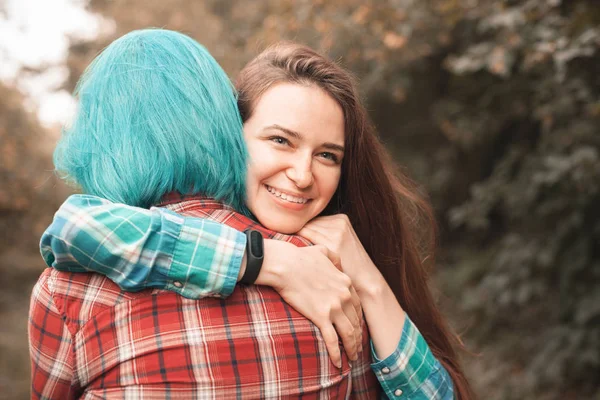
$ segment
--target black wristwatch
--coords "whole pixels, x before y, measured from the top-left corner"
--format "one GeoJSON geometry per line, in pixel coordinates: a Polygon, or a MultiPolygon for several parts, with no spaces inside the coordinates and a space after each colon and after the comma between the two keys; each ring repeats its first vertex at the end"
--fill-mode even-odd
{"type": "Polygon", "coordinates": [[[264,257],[264,247],[263,236],[258,230],[249,229],[244,232],[247,236],[246,251],[246,258],[247,260],[246,269],[240,283],[247,285],[254,284],[260,272],[264,257]]]}

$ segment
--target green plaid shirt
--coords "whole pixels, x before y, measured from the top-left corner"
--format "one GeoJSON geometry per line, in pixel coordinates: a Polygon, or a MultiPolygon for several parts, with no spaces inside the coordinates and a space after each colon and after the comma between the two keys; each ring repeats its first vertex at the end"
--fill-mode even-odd
{"type": "Polygon", "coordinates": [[[95,196],[83,195],[71,195],[56,213],[53,221],[42,236],[40,245],[41,253],[47,265],[62,271],[77,272],[95,272],[107,276],[124,290],[137,291],[150,287],[170,290],[192,299],[207,297],[225,297],[231,294],[237,282],[237,278],[245,249],[246,239],[245,234],[225,225],[210,220],[183,217],[165,208],[154,207],[149,210],[113,203],[95,196]]]}
{"type": "MultiPolygon", "coordinates": [[[[207,219],[184,217],[166,208],[153,207],[149,210],[118,204],[90,195],[73,195],[67,199],[57,212],[52,223],[43,234],[40,245],[42,255],[47,265],[61,271],[80,272],[95,272],[105,275],[126,291],[138,291],[150,287],[170,290],[188,298],[196,299],[204,297],[227,297],[234,289],[245,249],[246,239],[244,234],[230,227],[207,219]]],[[[412,321],[407,316],[400,341],[394,353],[382,361],[372,352],[374,362],[371,366],[379,381],[386,397],[392,399],[453,399],[453,384],[447,372],[432,354],[426,342],[412,321]]]]}

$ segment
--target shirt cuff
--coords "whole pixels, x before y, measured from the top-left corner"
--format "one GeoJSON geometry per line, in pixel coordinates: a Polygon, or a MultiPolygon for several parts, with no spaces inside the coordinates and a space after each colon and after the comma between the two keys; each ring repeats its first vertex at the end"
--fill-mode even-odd
{"type": "MultiPolygon", "coordinates": [[[[169,281],[166,288],[189,298],[196,299],[206,297],[227,297],[232,293],[236,285],[246,245],[246,235],[228,226],[210,220],[195,218],[186,218],[173,212],[169,211],[163,214],[163,219],[174,221],[180,228],[179,234],[175,241],[171,265],[168,275],[169,281]]],[[[163,226],[167,225],[163,221],[163,226]]]]}
{"type": "Polygon", "coordinates": [[[425,340],[412,321],[406,316],[400,341],[397,347],[392,354],[383,360],[377,358],[373,344],[371,341],[371,352],[374,362],[371,367],[380,382],[382,388],[390,398],[401,398],[405,396],[409,396],[420,388],[428,379],[431,374],[439,368],[437,361],[431,352],[425,340]]]}

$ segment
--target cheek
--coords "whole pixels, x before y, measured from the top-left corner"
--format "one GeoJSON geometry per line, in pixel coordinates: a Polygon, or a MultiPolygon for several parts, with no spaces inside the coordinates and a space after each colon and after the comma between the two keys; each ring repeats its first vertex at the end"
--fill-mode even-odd
{"type": "Polygon", "coordinates": [[[246,183],[246,205],[252,213],[256,215],[258,210],[256,205],[260,204],[260,166],[250,162],[247,172],[246,183]]]}
{"type": "Polygon", "coordinates": [[[264,157],[260,155],[265,153],[264,149],[261,149],[259,144],[255,143],[248,143],[249,162],[248,167],[246,180],[249,186],[261,180],[261,175],[264,175],[265,164],[261,161],[264,157]]]}
{"type": "Polygon", "coordinates": [[[329,203],[335,192],[339,184],[340,179],[341,175],[341,169],[337,169],[339,170],[333,171],[329,170],[322,174],[320,181],[321,183],[321,193],[326,203],[329,203]]]}
{"type": "Polygon", "coordinates": [[[271,150],[267,148],[257,149],[255,145],[250,154],[250,160],[248,165],[246,181],[246,188],[247,204],[251,211],[255,214],[260,210],[256,208],[261,206],[261,199],[264,201],[260,196],[264,196],[263,184],[279,173],[279,162],[271,150]]]}
{"type": "Polygon", "coordinates": [[[282,171],[285,170],[284,154],[274,149],[266,143],[260,143],[253,146],[248,146],[250,159],[248,169],[248,176],[247,181],[255,184],[259,184],[265,180],[270,178],[282,171]]]}
{"type": "Polygon", "coordinates": [[[259,197],[261,193],[261,189],[263,181],[268,178],[269,174],[267,170],[265,169],[265,165],[260,162],[256,163],[252,161],[248,166],[246,181],[246,187],[247,205],[253,209],[259,201],[259,197]]]}
{"type": "Polygon", "coordinates": [[[252,201],[256,194],[256,173],[252,165],[249,165],[247,170],[246,181],[246,194],[248,202],[252,201]]]}

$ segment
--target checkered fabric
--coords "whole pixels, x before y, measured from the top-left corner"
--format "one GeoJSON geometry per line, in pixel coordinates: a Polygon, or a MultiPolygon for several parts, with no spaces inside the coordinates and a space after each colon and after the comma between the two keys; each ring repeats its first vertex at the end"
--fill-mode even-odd
{"type": "MultiPolygon", "coordinates": [[[[63,271],[76,272],[95,271],[107,276],[121,287],[130,291],[138,291],[148,287],[165,289],[193,299],[207,296],[222,297],[230,295],[235,286],[245,245],[245,236],[237,230],[214,221],[225,221],[241,230],[249,226],[262,231],[264,235],[302,245],[308,244],[304,239],[271,232],[216,202],[201,198],[191,198],[174,194],[166,198],[162,208],[143,209],[112,203],[94,196],[73,195],[61,206],[52,223],[42,237],[41,250],[48,265],[63,271]]],[[[417,400],[453,398],[453,385],[447,372],[433,356],[421,334],[407,316],[401,339],[395,352],[384,360],[378,360],[374,351],[370,354],[374,362],[371,366],[383,389],[382,397],[417,400]]],[[[355,364],[351,373],[363,374],[364,364],[355,364]]]]}
{"type": "Polygon", "coordinates": [[[383,360],[377,359],[375,351],[372,345],[372,356],[375,361],[371,366],[377,377],[386,396],[391,399],[427,400],[431,399],[440,400],[454,400],[453,384],[447,371],[432,354],[425,340],[412,321],[407,315],[400,342],[394,353],[383,360]]]}
{"type": "MultiPolygon", "coordinates": [[[[360,359],[351,366],[344,354],[342,369],[338,369],[331,363],[320,332],[314,325],[291,307],[271,288],[259,286],[237,287],[226,300],[218,298],[188,299],[170,291],[151,289],[127,293],[105,276],[94,273],[60,271],[50,268],[45,270],[33,289],[29,325],[30,349],[32,365],[32,399],[102,398],[145,399],[188,398],[192,399],[265,398],[376,398],[381,388],[371,369],[368,335],[364,324],[364,344],[360,359]]],[[[217,202],[195,198],[168,204],[169,208],[182,214],[206,218],[243,230],[251,227],[261,230],[265,236],[289,241],[301,246],[307,243],[298,237],[279,235],[258,226],[252,221],[217,202]]]]}
{"type": "MultiPolygon", "coordinates": [[[[53,222],[42,235],[40,246],[41,253],[47,265],[68,272],[95,272],[105,275],[125,290],[137,291],[149,288],[168,289],[189,298],[216,297],[226,297],[231,294],[235,286],[245,248],[246,238],[240,231],[210,219],[186,218],[166,208],[153,207],[149,210],[114,203],[96,196],[84,195],[71,195],[56,212],[53,222]],[[174,285],[175,281],[185,284],[174,285]]],[[[178,207],[173,201],[175,194],[166,199],[174,209],[178,207]]],[[[208,214],[195,210],[206,218],[208,214]]]]}

